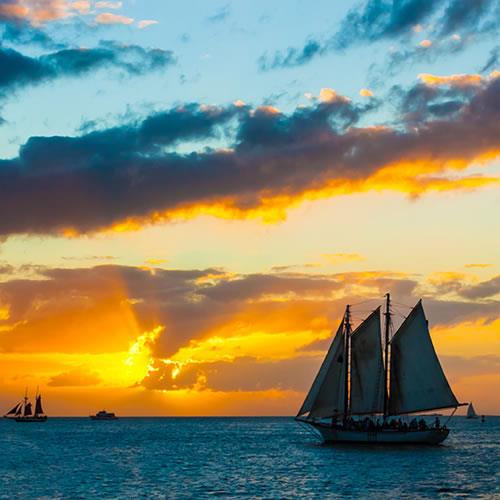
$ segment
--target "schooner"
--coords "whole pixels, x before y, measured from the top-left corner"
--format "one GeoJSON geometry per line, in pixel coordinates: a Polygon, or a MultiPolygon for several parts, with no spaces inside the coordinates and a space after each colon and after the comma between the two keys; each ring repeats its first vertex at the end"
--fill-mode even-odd
{"type": "Polygon", "coordinates": [[[33,407],[28,397],[27,391],[26,389],[24,399],[16,405],[4,415],[4,418],[9,418],[13,419],[17,422],[45,422],[48,418],[43,409],[41,395],[37,392],[35,399],[35,407],[33,412],[33,407]]]}
{"type": "Polygon", "coordinates": [[[461,406],[452,391],[435,352],[429,332],[428,325],[421,300],[416,304],[391,339],[391,303],[390,294],[386,294],[384,336],[382,343],[381,307],[376,308],[353,332],[351,325],[351,312],[349,304],[340,325],[310,390],[296,417],[298,421],[308,424],[320,433],[324,442],[440,444],[449,434],[449,430],[436,419],[432,427],[416,415],[409,425],[399,417],[411,414],[461,406]]]}

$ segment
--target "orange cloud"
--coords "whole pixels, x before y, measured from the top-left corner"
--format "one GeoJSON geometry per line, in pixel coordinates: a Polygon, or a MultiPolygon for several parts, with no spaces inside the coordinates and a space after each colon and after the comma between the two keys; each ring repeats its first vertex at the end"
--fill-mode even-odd
{"type": "Polygon", "coordinates": [[[134,19],[126,16],[107,12],[105,13],[100,13],[95,17],[95,21],[99,24],[113,24],[130,25],[134,23],[134,19]]]}
{"type": "Polygon", "coordinates": [[[349,262],[353,262],[365,260],[365,257],[359,254],[351,253],[332,253],[330,254],[323,254],[322,257],[332,264],[336,264],[349,262]]]}
{"type": "Polygon", "coordinates": [[[483,77],[478,74],[458,74],[446,76],[439,76],[426,73],[422,73],[417,76],[421,81],[427,85],[432,86],[438,86],[447,85],[457,87],[464,87],[475,86],[480,85],[483,81],[483,77]]]}
{"type": "Polygon", "coordinates": [[[71,8],[76,10],[81,14],[87,14],[90,12],[91,6],[91,2],[88,0],[79,0],[77,1],[73,1],[71,4],[71,8]]]}
{"type": "Polygon", "coordinates": [[[138,22],[138,28],[140,29],[144,29],[151,26],[152,26],[160,23],[156,20],[142,20],[138,22]]]}
{"type": "Polygon", "coordinates": [[[330,88],[323,88],[320,90],[319,99],[320,101],[329,103],[334,102],[346,102],[350,101],[348,98],[339,94],[334,90],[330,88]]]}
{"type": "Polygon", "coordinates": [[[424,40],[420,41],[418,45],[423,48],[427,48],[426,49],[432,46],[432,41],[426,39],[424,40]]]}
{"type": "MultiPolygon", "coordinates": [[[[372,175],[364,179],[356,180],[340,179],[325,182],[325,185],[314,189],[307,189],[300,193],[276,195],[262,193],[256,207],[239,207],[239,200],[233,197],[221,198],[209,202],[187,203],[170,210],[156,211],[142,217],[130,217],[108,227],[99,228],[96,232],[122,232],[137,231],[147,226],[166,223],[179,220],[188,220],[204,215],[230,220],[260,220],[266,224],[274,224],[286,220],[288,210],[305,202],[330,198],[336,196],[367,192],[378,192],[391,191],[405,193],[413,199],[433,192],[442,193],[456,191],[471,191],[487,188],[495,188],[500,186],[500,177],[480,175],[460,176],[451,175],[450,170],[465,170],[471,162],[465,159],[437,160],[429,158],[425,160],[412,160],[401,162],[384,167],[372,175]]],[[[495,161],[500,155],[500,150],[486,154],[477,159],[477,163],[495,161]]],[[[67,237],[76,237],[80,234],[75,228],[66,228],[61,232],[67,237]]]]}
{"type": "Polygon", "coordinates": [[[97,1],[94,6],[98,9],[119,9],[123,6],[121,1],[112,2],[114,1],[97,1]]]}
{"type": "MultiPolygon", "coordinates": [[[[88,414],[102,400],[122,414],[248,414],[253,414],[252,404],[266,396],[273,400],[259,408],[259,413],[293,414],[316,371],[346,302],[355,304],[367,298],[376,299],[359,311],[353,306],[355,316],[374,305],[389,288],[402,303],[414,303],[413,290],[418,282],[403,272],[371,271],[325,275],[310,275],[303,273],[237,275],[214,269],[203,271],[169,271],[158,269],[155,275],[137,268],[114,266],[99,266],[93,269],[47,270],[35,279],[13,280],[0,284],[0,298],[9,311],[2,322],[12,328],[0,333],[0,360],[2,371],[0,403],[11,404],[10,398],[17,398],[24,386],[41,386],[51,413],[88,414]]],[[[471,398],[469,387],[471,377],[490,377],[497,361],[487,356],[500,350],[500,324],[495,303],[446,302],[439,291],[437,300],[428,292],[426,302],[429,308],[433,339],[447,371],[463,399],[471,398]]],[[[442,273],[435,276],[439,283],[454,283],[462,274],[442,273]]],[[[473,397],[482,405],[482,393],[473,397]]]]}
{"type": "Polygon", "coordinates": [[[64,18],[70,16],[72,10],[80,10],[85,2],[77,1],[74,6],[69,0],[47,0],[43,1],[35,0],[15,0],[5,5],[0,5],[0,14],[8,18],[23,19],[27,20],[34,25],[39,25],[48,22],[64,18]]]}
{"type": "Polygon", "coordinates": [[[482,263],[473,263],[469,264],[465,264],[464,267],[467,268],[485,268],[492,267],[492,264],[482,263]]]}

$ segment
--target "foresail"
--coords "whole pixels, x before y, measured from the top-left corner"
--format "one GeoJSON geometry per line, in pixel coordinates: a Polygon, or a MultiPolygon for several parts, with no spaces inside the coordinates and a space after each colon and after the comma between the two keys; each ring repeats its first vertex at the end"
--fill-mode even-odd
{"type": "Polygon", "coordinates": [[[308,413],[311,418],[317,418],[328,417],[343,411],[344,397],[344,364],[345,360],[344,351],[343,320],[340,325],[324,360],[305,400],[297,416],[301,416],[308,413]]]}
{"type": "Polygon", "coordinates": [[[459,404],[451,389],[442,369],[433,346],[421,301],[419,301],[394,336],[391,342],[390,371],[390,391],[389,414],[399,414],[458,406],[459,404]]]}
{"type": "Polygon", "coordinates": [[[377,308],[353,333],[351,339],[351,413],[358,414],[378,413],[383,411],[384,391],[383,385],[384,379],[384,370],[381,341],[380,308],[377,308]]]}
{"type": "Polygon", "coordinates": [[[16,414],[21,406],[22,406],[22,403],[18,403],[18,404],[6,413],[5,415],[16,415],[16,414]]]}

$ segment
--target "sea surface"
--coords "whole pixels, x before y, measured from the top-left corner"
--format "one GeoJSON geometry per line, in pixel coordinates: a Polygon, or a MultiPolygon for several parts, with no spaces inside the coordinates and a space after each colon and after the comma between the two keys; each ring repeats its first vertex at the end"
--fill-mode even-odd
{"type": "Polygon", "coordinates": [[[375,447],[346,445],[326,446],[319,444],[317,438],[290,418],[124,418],[109,422],[96,422],[86,418],[52,418],[42,424],[21,424],[0,419],[0,498],[205,498],[213,496],[230,497],[287,498],[303,497],[316,498],[499,498],[500,417],[487,417],[485,424],[456,417],[449,424],[452,431],[444,445],[433,447],[375,447]]]}

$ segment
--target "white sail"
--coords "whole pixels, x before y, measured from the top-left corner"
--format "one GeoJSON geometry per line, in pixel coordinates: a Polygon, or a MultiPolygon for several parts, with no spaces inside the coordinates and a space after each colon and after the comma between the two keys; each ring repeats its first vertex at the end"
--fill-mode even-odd
{"type": "Polygon", "coordinates": [[[383,411],[384,391],[384,370],[381,341],[380,306],[353,332],[351,339],[351,413],[358,414],[378,413],[383,411]]]}
{"type": "Polygon", "coordinates": [[[394,336],[391,342],[390,371],[390,391],[389,414],[399,414],[458,406],[459,404],[450,387],[439,362],[432,343],[421,301],[419,301],[394,336]]]}
{"type": "Polygon", "coordinates": [[[476,413],[472,403],[470,403],[467,410],[467,418],[476,418],[478,417],[477,413],[476,413]]]}
{"type": "Polygon", "coordinates": [[[343,320],[340,325],[324,360],[305,400],[298,414],[299,417],[309,412],[309,418],[318,418],[329,417],[343,412],[344,398],[344,384],[345,376],[344,361],[345,363],[344,348],[343,320]]]}

